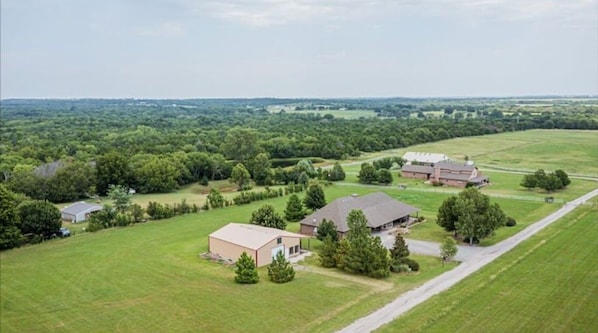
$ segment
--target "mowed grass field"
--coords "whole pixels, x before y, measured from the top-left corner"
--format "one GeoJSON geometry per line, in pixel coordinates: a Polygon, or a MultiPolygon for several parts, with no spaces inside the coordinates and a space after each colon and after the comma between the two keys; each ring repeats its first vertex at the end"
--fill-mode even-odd
{"type": "Polygon", "coordinates": [[[466,155],[479,166],[534,171],[541,168],[550,171],[560,168],[573,175],[585,175],[598,178],[598,131],[572,130],[528,130],[530,131],[511,132],[492,135],[462,138],[458,138],[414,146],[398,150],[401,155],[407,151],[414,151],[436,153],[443,153],[454,159],[464,160],[466,155]]]}
{"type": "MultiPolygon", "coordinates": [[[[325,332],[335,330],[387,303],[398,295],[451,268],[442,265],[437,258],[416,257],[422,268],[418,274],[396,275],[382,281],[343,273],[310,265],[308,270],[298,270],[295,281],[281,286],[268,281],[266,268],[260,268],[261,283],[252,286],[234,284],[234,269],[199,258],[199,254],[207,251],[208,234],[230,222],[247,222],[252,212],[265,203],[270,203],[281,213],[289,197],[285,197],[238,207],[230,207],[122,228],[117,228],[94,233],[78,234],[72,237],[0,253],[0,332],[130,332],[166,332],[181,331],[204,332],[262,332],[275,330],[298,332],[325,332]]],[[[329,194],[348,195],[362,188],[335,189],[329,194]]],[[[295,222],[288,229],[295,230],[299,227],[295,222]]],[[[318,245],[314,240],[312,249],[318,245]]]]}
{"type": "Polygon", "coordinates": [[[379,332],[595,332],[598,325],[598,274],[597,256],[598,250],[598,202],[594,200],[593,206],[583,206],[542,231],[451,289],[433,298],[379,330],[379,332]]]}

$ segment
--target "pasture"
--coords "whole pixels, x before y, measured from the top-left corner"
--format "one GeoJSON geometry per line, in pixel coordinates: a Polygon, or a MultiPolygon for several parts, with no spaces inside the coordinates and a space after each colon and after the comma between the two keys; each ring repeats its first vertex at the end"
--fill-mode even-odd
{"type": "Polygon", "coordinates": [[[583,206],[547,228],[446,292],[436,296],[378,331],[381,332],[508,332],[512,331],[529,332],[593,332],[598,326],[598,293],[596,255],[598,251],[598,206],[595,199],[592,206],[583,206]]]}
{"type": "Polygon", "coordinates": [[[347,119],[353,119],[377,117],[377,114],[372,110],[363,109],[347,110],[342,110],[316,109],[296,110],[293,108],[284,107],[286,108],[276,107],[268,107],[268,111],[271,113],[278,113],[282,111],[286,113],[306,114],[310,114],[322,116],[328,114],[332,115],[336,118],[347,119]]]}
{"type": "Polygon", "coordinates": [[[582,175],[594,177],[598,177],[598,131],[570,130],[528,130],[530,131],[511,132],[491,135],[453,139],[413,146],[395,151],[400,155],[408,151],[443,153],[456,160],[464,160],[466,155],[482,168],[495,168],[511,170],[534,171],[541,168],[550,171],[561,169],[572,175],[582,175]]]}

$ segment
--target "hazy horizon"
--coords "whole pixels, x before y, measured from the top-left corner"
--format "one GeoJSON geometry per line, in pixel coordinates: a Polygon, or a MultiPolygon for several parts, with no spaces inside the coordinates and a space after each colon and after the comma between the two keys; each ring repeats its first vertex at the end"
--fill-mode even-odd
{"type": "Polygon", "coordinates": [[[74,0],[1,0],[0,99],[180,99],[247,98],[335,99],[350,98],[492,98],[570,96],[596,96],[598,92],[598,0],[396,0],[295,0],[287,1],[265,0],[203,1],[181,0],[110,0],[87,3],[74,0]]]}

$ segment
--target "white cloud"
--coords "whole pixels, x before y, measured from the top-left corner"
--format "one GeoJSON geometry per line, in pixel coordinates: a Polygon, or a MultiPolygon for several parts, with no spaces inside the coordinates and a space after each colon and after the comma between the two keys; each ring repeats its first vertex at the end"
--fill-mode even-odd
{"type": "Polygon", "coordinates": [[[598,19],[598,0],[394,0],[282,0],[242,0],[226,1],[212,0],[203,2],[199,5],[193,0],[179,0],[181,4],[194,8],[196,12],[206,12],[217,18],[252,26],[264,27],[316,20],[335,21],[352,21],[366,17],[401,16],[405,15],[457,17],[475,21],[515,21],[552,20],[556,23],[573,22],[594,24],[598,19]]]}

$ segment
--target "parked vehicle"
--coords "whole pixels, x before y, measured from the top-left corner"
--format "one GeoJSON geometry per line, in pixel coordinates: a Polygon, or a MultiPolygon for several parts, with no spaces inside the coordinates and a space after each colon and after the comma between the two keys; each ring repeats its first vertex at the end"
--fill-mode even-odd
{"type": "Polygon", "coordinates": [[[71,232],[68,228],[64,227],[61,227],[58,233],[58,236],[62,238],[71,236],[71,232]]]}

